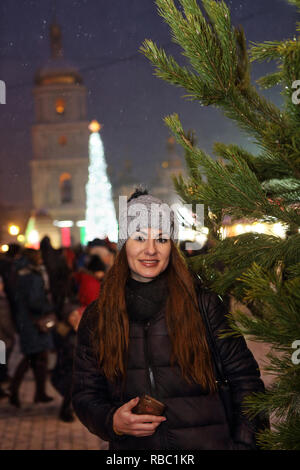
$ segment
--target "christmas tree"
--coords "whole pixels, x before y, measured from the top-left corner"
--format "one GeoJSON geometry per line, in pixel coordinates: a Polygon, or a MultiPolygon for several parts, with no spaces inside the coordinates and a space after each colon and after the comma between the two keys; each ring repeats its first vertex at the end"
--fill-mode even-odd
{"type": "Polygon", "coordinates": [[[87,201],[86,214],[86,240],[90,241],[96,238],[103,238],[108,237],[110,241],[117,242],[118,238],[118,230],[114,204],[112,199],[111,186],[107,174],[107,166],[105,160],[103,143],[99,132],[100,126],[95,120],[90,125],[91,134],[89,140],[89,175],[88,182],[86,186],[86,197],[87,201]]]}
{"type": "MultiPolygon", "coordinates": [[[[214,144],[214,152],[218,159],[213,158],[195,145],[195,138],[184,130],[177,114],[164,119],[177,140],[185,148],[189,178],[173,177],[174,186],[184,202],[191,204],[204,204],[206,209],[206,223],[216,242],[206,255],[188,259],[192,267],[198,273],[204,283],[220,294],[231,294],[250,308],[251,316],[240,311],[228,315],[231,330],[222,335],[244,335],[250,339],[270,344],[273,350],[268,356],[268,372],[274,374],[274,381],[265,393],[248,396],[244,403],[244,412],[251,416],[261,413],[272,416],[272,428],[258,433],[257,440],[263,449],[300,449],[300,236],[298,229],[300,222],[300,113],[298,94],[300,74],[300,40],[296,37],[282,42],[270,41],[252,46],[248,52],[243,30],[232,26],[229,8],[223,1],[205,0],[156,0],[159,13],[170,28],[173,41],[180,46],[187,61],[187,66],[180,66],[177,61],[150,40],[146,40],[140,50],[154,65],[157,76],[187,91],[189,99],[198,101],[201,105],[217,107],[251,137],[258,149],[256,156],[237,145],[214,144]],[[282,110],[265,98],[250,81],[250,61],[265,61],[276,60],[277,71],[258,80],[263,89],[281,84],[284,103],[282,110]],[[222,239],[222,224],[226,216],[233,221],[244,219],[277,224],[286,231],[283,237],[253,231],[222,239]],[[215,268],[216,262],[223,266],[218,272],[215,268]]],[[[300,10],[300,0],[288,1],[300,10]]]]}

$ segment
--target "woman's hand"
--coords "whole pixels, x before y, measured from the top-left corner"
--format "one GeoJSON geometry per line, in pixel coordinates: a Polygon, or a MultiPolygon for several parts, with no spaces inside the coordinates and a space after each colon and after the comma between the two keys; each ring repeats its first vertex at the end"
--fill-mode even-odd
{"type": "Polygon", "coordinates": [[[140,415],[132,413],[132,408],[134,408],[139,401],[139,397],[136,397],[123,405],[116,410],[113,416],[113,427],[116,432],[131,435],[138,437],[144,437],[152,435],[156,430],[160,423],[167,419],[163,416],[145,415],[147,414],[140,415]]]}

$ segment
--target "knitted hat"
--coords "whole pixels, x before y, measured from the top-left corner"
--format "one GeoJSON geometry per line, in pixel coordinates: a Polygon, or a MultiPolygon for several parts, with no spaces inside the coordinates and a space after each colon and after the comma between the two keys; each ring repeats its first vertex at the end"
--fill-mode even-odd
{"type": "Polygon", "coordinates": [[[169,205],[161,200],[149,194],[147,190],[136,188],[135,192],[133,193],[125,204],[121,206],[119,204],[119,234],[117,247],[119,252],[123,246],[131,235],[137,231],[149,228],[158,229],[162,229],[163,234],[167,234],[168,238],[172,239],[176,244],[178,240],[178,225],[176,215],[169,205]]]}

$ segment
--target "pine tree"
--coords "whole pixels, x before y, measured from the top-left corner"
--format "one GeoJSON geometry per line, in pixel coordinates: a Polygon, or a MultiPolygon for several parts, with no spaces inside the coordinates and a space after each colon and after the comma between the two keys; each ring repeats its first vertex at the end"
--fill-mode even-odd
{"type": "MultiPolygon", "coordinates": [[[[173,41],[180,46],[187,61],[187,66],[180,66],[175,59],[150,40],[146,40],[140,50],[154,65],[156,75],[170,83],[185,89],[189,99],[198,101],[202,106],[216,106],[252,138],[258,149],[255,155],[236,145],[214,144],[215,159],[196,146],[190,133],[185,132],[178,116],[174,114],[164,120],[185,150],[189,177],[173,177],[174,186],[184,202],[191,204],[205,204],[209,217],[205,218],[218,242],[205,256],[190,258],[192,267],[200,275],[203,282],[220,294],[230,294],[251,308],[251,316],[239,311],[228,315],[231,331],[224,332],[222,336],[244,334],[247,338],[273,345],[267,370],[274,375],[274,381],[264,394],[255,394],[247,397],[244,403],[244,410],[250,417],[260,413],[272,415],[273,428],[259,433],[257,439],[263,449],[300,449],[300,366],[296,348],[300,346],[300,235],[298,229],[300,221],[300,109],[297,88],[300,84],[300,38],[283,41],[270,41],[260,44],[254,44],[247,50],[245,34],[241,28],[233,27],[228,7],[223,1],[205,0],[156,0],[158,12],[170,28],[173,41]],[[253,232],[223,239],[219,235],[224,216],[230,216],[232,220],[244,219],[283,223],[287,229],[285,238],[253,232]],[[250,62],[276,60],[277,71],[258,80],[262,89],[281,84],[284,103],[282,109],[277,107],[260,93],[250,79],[250,62]],[[214,267],[216,262],[222,262],[223,270],[219,273],[214,267]]],[[[291,4],[300,8],[300,0],[287,0],[291,4]]],[[[300,22],[296,30],[300,33],[300,22]]]]}

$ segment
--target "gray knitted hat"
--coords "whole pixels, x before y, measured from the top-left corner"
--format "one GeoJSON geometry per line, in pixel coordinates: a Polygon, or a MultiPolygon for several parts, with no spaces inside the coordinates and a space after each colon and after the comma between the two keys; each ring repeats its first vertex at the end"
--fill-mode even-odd
{"type": "Polygon", "coordinates": [[[119,203],[119,232],[117,248],[118,248],[119,252],[127,240],[136,231],[149,228],[158,229],[162,229],[164,235],[165,234],[176,243],[178,242],[178,232],[179,228],[177,219],[173,209],[171,209],[169,205],[161,200],[149,194],[143,194],[126,201],[125,195],[123,201],[119,203]]]}

